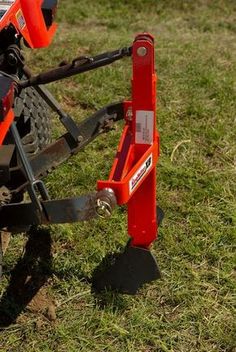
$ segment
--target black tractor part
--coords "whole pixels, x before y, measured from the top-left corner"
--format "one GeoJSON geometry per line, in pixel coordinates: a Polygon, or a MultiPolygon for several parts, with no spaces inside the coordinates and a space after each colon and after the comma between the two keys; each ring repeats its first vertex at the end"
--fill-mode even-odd
{"type": "Polygon", "coordinates": [[[34,87],[28,87],[30,88],[23,89],[18,97],[15,98],[14,109],[17,121],[16,125],[20,134],[23,146],[26,153],[29,157],[36,154],[45,147],[51,142],[51,125],[49,109],[47,103],[43,100],[34,87]]]}

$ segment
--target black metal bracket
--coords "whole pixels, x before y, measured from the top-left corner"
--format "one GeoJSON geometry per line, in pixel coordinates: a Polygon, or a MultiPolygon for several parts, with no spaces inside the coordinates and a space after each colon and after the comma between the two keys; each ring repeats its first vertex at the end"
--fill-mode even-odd
{"type": "Polygon", "coordinates": [[[8,227],[7,228],[23,227],[33,225],[47,224],[72,222],[88,220],[89,219],[96,216],[95,202],[96,194],[75,198],[57,200],[41,201],[41,204],[44,209],[44,213],[37,210],[33,203],[18,203],[5,205],[0,208],[0,228],[8,227]]]}
{"type": "Polygon", "coordinates": [[[49,91],[42,86],[35,86],[35,88],[38,93],[42,98],[50,107],[53,111],[59,115],[60,119],[60,121],[76,142],[80,142],[81,140],[80,132],[78,127],[72,117],[71,117],[65,112],[63,110],[58,102],[49,91]]]}
{"type": "Polygon", "coordinates": [[[37,208],[33,202],[29,203],[15,203],[4,205],[0,207],[0,228],[8,228],[8,230],[15,229],[34,225],[49,224],[68,223],[81,221],[85,221],[98,216],[102,216],[100,207],[106,205],[111,212],[117,204],[116,198],[114,192],[110,189],[104,189],[104,190],[78,197],[58,200],[41,200],[41,204],[43,211],[37,208]]]}

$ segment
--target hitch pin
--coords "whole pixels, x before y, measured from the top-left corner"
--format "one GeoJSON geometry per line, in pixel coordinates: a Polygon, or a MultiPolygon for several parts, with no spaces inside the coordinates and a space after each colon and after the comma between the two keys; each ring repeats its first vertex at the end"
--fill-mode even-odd
{"type": "Polygon", "coordinates": [[[104,188],[104,189],[100,191],[97,193],[96,202],[96,212],[99,217],[103,218],[107,218],[111,216],[113,210],[117,204],[117,201],[113,190],[109,188],[104,188]]]}

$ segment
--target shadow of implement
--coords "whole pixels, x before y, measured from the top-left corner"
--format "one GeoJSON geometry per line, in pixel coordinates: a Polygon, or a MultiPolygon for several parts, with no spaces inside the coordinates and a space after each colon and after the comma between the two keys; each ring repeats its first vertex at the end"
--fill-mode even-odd
{"type": "Polygon", "coordinates": [[[17,318],[27,306],[43,285],[46,283],[52,272],[51,236],[48,229],[39,229],[33,228],[28,233],[29,237],[26,245],[24,254],[22,258],[21,257],[12,271],[9,284],[0,301],[0,330],[7,327],[16,321],[17,318]]]}
{"type": "MultiPolygon", "coordinates": [[[[144,284],[160,278],[161,274],[155,258],[148,248],[132,246],[130,239],[122,252],[118,253],[109,254],[105,256],[100,264],[94,271],[92,277],[92,292],[100,294],[107,291],[113,291],[118,293],[134,295],[144,284]]],[[[164,211],[160,208],[158,206],[156,211],[157,217],[157,225],[160,225],[164,217],[164,211]]]]}

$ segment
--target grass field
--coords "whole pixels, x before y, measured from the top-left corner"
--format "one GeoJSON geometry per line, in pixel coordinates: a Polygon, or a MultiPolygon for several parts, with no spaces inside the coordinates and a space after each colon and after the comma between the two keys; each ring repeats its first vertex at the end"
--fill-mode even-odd
{"type": "MultiPolygon", "coordinates": [[[[122,296],[108,293],[100,296],[91,295],[89,280],[93,270],[106,254],[124,246],[127,242],[126,223],[126,214],[123,208],[118,208],[109,220],[96,220],[86,223],[52,227],[53,259],[49,257],[35,269],[40,278],[44,274],[43,286],[32,302],[23,310],[6,299],[6,292],[13,268],[22,255],[22,248],[27,239],[23,236],[14,237],[5,258],[5,276],[0,287],[1,300],[0,311],[4,307],[13,314],[22,310],[15,323],[3,328],[0,332],[0,352],[85,351],[164,352],[168,351],[231,352],[236,351],[236,286],[235,282],[236,204],[236,2],[228,0],[116,0],[79,1],[71,0],[60,0],[58,17],[59,29],[53,44],[50,48],[31,53],[27,51],[34,72],[51,67],[66,58],[71,59],[82,54],[91,55],[130,44],[137,32],[150,31],[156,37],[156,66],[159,78],[158,89],[158,126],[161,136],[161,156],[158,168],[158,200],[165,213],[165,219],[153,248],[163,275],[162,279],[143,288],[136,297],[122,296]]],[[[67,80],[59,84],[51,84],[50,88],[66,110],[80,120],[105,104],[129,97],[130,91],[131,61],[126,59],[109,67],[67,80]]],[[[85,193],[95,189],[97,179],[107,178],[122,128],[120,124],[117,130],[100,138],[48,177],[47,183],[53,198],[85,193]]],[[[55,123],[54,133],[56,137],[61,131],[55,123]]]]}

